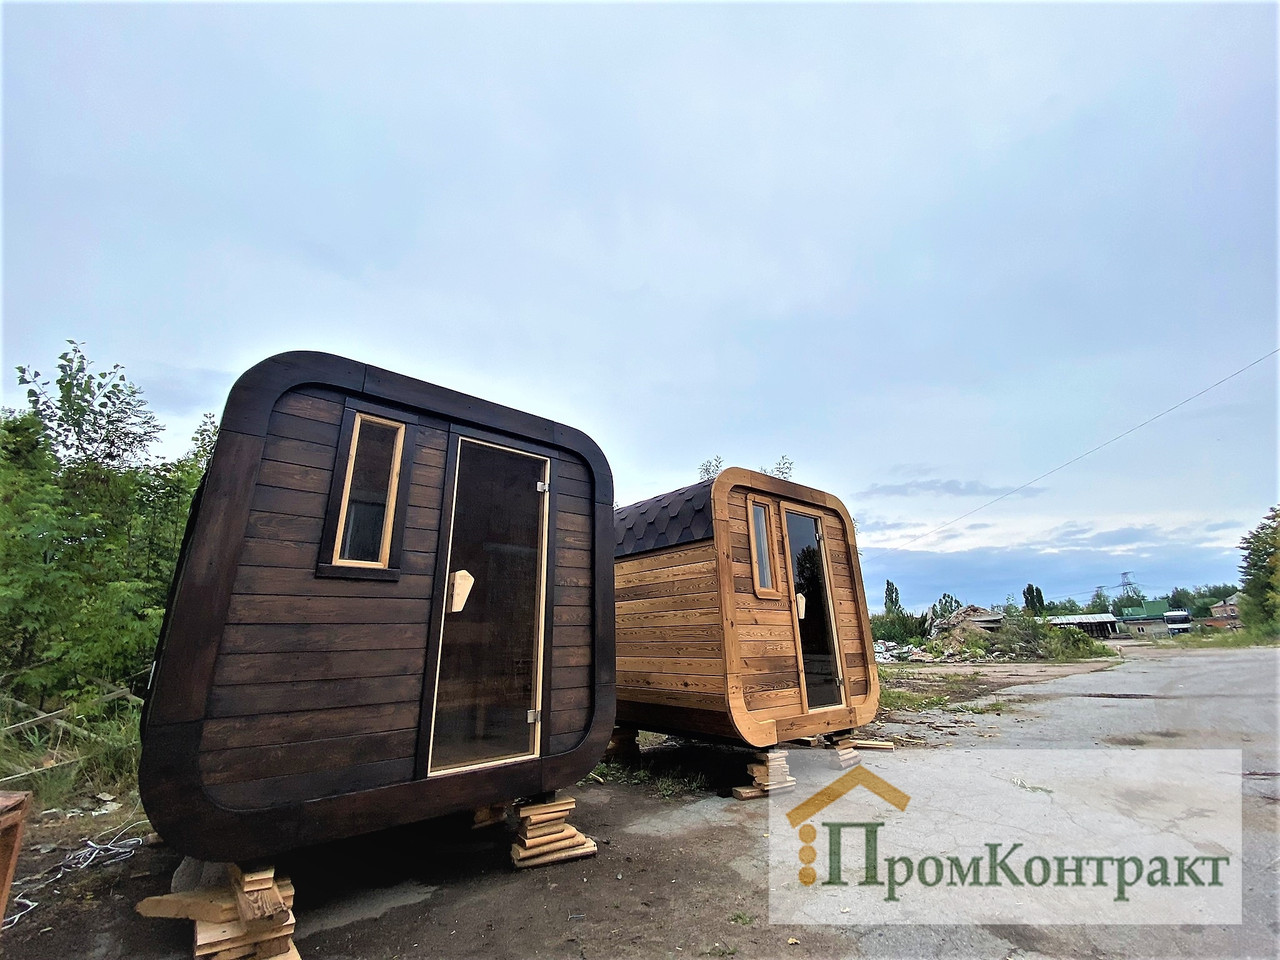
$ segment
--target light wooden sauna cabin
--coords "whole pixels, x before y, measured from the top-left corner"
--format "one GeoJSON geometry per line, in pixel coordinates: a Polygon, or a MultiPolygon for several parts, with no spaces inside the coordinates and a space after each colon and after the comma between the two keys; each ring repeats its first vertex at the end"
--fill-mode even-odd
{"type": "Polygon", "coordinates": [[[843,504],[831,494],[749,470],[730,467],[712,479],[614,511],[618,724],[623,727],[733,739],[761,748],[804,737],[848,731],[873,719],[880,695],[852,519],[843,504]]]}
{"type": "Polygon", "coordinates": [[[209,861],[247,860],[314,843],[549,792],[576,782],[597,763],[614,724],[612,478],[606,459],[588,436],[564,425],[326,353],[289,353],[263,361],[241,377],[230,392],[213,455],[189,520],[144,711],[139,780],[144,806],[157,831],[181,852],[209,861]]]}

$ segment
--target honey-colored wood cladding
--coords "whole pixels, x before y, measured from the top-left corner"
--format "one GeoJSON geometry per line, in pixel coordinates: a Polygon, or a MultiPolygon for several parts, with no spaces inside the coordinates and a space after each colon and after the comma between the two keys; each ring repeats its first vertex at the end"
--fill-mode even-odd
{"type": "Polygon", "coordinates": [[[241,378],[231,394],[202,496],[193,512],[143,722],[142,791],[147,810],[163,836],[184,852],[205,859],[242,859],[575,783],[596,762],[613,726],[615,662],[613,640],[610,529],[612,482],[605,459],[588,437],[566,427],[364,365],[319,354],[287,354],[264,362],[241,378]],[[422,778],[424,705],[431,710],[441,543],[447,544],[454,447],[463,435],[545,457],[550,466],[540,739],[535,756],[505,765],[422,778]],[[331,572],[332,548],[324,543],[336,473],[347,473],[343,423],[352,423],[353,412],[406,426],[397,525],[399,565],[364,578],[331,572]]]}
{"type": "Polygon", "coordinates": [[[756,746],[859,726],[874,718],[879,690],[851,517],[838,499],[828,494],[752,471],[733,468],[723,471],[711,485],[712,537],[615,559],[619,722],[662,730],[734,736],[756,746]],[[819,520],[844,703],[837,707],[808,709],[805,701],[797,615],[785,529],[786,506],[819,520]],[[762,588],[753,556],[755,543],[749,510],[757,504],[767,509],[768,557],[772,586],[762,588]]]}

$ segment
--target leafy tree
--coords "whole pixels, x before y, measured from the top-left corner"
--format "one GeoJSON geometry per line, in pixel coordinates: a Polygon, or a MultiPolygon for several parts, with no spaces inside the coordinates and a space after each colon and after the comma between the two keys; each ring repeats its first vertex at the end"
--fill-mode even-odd
{"type": "Polygon", "coordinates": [[[1280,621],[1280,504],[1271,508],[1260,523],[1241,540],[1242,559],[1239,567],[1241,575],[1241,619],[1247,626],[1271,626],[1280,621]]]}
{"type": "Polygon", "coordinates": [[[1112,602],[1104,587],[1099,586],[1095,591],[1090,600],[1086,605],[1083,612],[1091,614],[1106,613],[1110,611],[1112,602]]]}
{"type": "MultiPolygon", "coordinates": [[[[787,480],[791,478],[794,466],[794,462],[784,454],[779,457],[773,467],[760,466],[759,472],[782,479],[787,480]]],[[[703,481],[714,478],[724,467],[723,459],[719,455],[704,461],[699,466],[699,480],[703,481]]]]}
{"type": "Polygon", "coordinates": [[[1212,598],[1216,603],[1228,598],[1240,590],[1239,585],[1232,583],[1222,583],[1220,584],[1205,584],[1194,587],[1192,592],[1199,601],[1206,598],[1212,598]]]}
{"type": "Polygon", "coordinates": [[[1210,616],[1212,606],[1237,592],[1239,588],[1234,584],[1206,584],[1192,587],[1176,587],[1168,594],[1158,598],[1166,600],[1172,609],[1185,609],[1195,618],[1202,618],[1210,616]]]}
{"type": "Polygon", "coordinates": [[[1023,596],[1024,600],[1023,609],[1034,616],[1044,615],[1045,603],[1041,589],[1029,582],[1023,590],[1023,596]]]}
{"type": "Polygon", "coordinates": [[[898,589],[894,583],[890,580],[886,580],[884,599],[885,614],[889,616],[900,616],[904,611],[900,601],[900,597],[898,589]]]}
{"type": "Polygon", "coordinates": [[[702,481],[712,479],[719,474],[723,468],[723,458],[718,455],[713,458],[703,461],[699,466],[699,480],[702,481]]]}
{"type": "Polygon", "coordinates": [[[1147,598],[1141,590],[1135,586],[1126,586],[1116,597],[1111,600],[1110,611],[1116,617],[1123,616],[1122,611],[1127,608],[1141,607],[1147,598]]]}
{"type": "Polygon", "coordinates": [[[1052,601],[1046,601],[1044,607],[1044,614],[1050,616],[1066,616],[1079,614],[1085,611],[1075,599],[1069,597],[1062,600],[1052,601]]]}
{"type": "Polygon", "coordinates": [[[57,376],[52,382],[28,367],[19,368],[19,381],[29,387],[27,412],[0,411],[0,643],[0,668],[11,674],[17,691],[37,698],[73,696],[99,679],[120,681],[144,670],[152,654],[192,495],[205,466],[217,428],[209,416],[201,423],[191,452],[173,462],[154,462],[149,448],[161,429],[137,386],[127,379],[119,365],[97,374],[77,342],[60,356],[57,376]]]}
{"type": "Polygon", "coordinates": [[[952,614],[962,606],[958,599],[949,593],[944,593],[936,603],[932,605],[931,610],[932,617],[935,621],[944,619],[952,614]]]}
{"type": "Polygon", "coordinates": [[[785,480],[790,480],[794,465],[793,461],[784,454],[780,456],[772,468],[761,466],[759,472],[785,480]]]}
{"type": "Polygon", "coordinates": [[[67,464],[88,462],[104,467],[134,466],[147,461],[150,446],[160,433],[161,428],[138,387],[126,378],[121,365],[116,364],[108,371],[95,373],[79,342],[67,341],[71,348],[59,356],[58,376],[52,385],[40,372],[24,366],[17,367],[19,384],[28,386],[27,395],[32,409],[43,423],[59,459],[67,464]]]}
{"type": "Polygon", "coordinates": [[[901,644],[910,644],[925,638],[928,633],[929,614],[916,615],[906,611],[901,604],[898,588],[890,580],[886,580],[885,589],[885,613],[871,616],[872,636],[877,641],[889,641],[901,644]]]}

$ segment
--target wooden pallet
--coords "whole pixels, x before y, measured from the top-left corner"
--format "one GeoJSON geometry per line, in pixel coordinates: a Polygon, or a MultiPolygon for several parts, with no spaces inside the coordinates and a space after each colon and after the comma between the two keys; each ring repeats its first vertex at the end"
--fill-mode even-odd
{"type": "Polygon", "coordinates": [[[7,905],[19,855],[25,819],[29,809],[32,797],[31,792],[0,792],[0,919],[7,914],[7,905]]]}
{"type": "Polygon", "coordinates": [[[860,749],[885,750],[891,751],[895,749],[893,741],[874,739],[854,739],[851,742],[854,747],[860,749]]]}
{"type": "Polygon", "coordinates": [[[227,883],[147,898],[137,904],[137,912],[143,916],[193,920],[194,924],[193,957],[214,960],[233,960],[279,958],[283,960],[300,960],[292,938],[296,925],[292,911],[294,888],[287,878],[275,878],[274,868],[245,871],[232,864],[227,866],[227,883]]]}
{"type": "Polygon", "coordinates": [[[516,839],[511,848],[512,861],[517,868],[534,867],[593,855],[598,851],[595,842],[567,823],[567,817],[577,805],[573,798],[563,800],[517,807],[520,823],[516,839]]]}
{"type": "Polygon", "coordinates": [[[759,752],[755,756],[756,761],[747,765],[748,773],[753,776],[752,786],[733,787],[733,796],[740,800],[756,799],[774,793],[785,793],[794,790],[797,780],[790,775],[786,757],[787,751],[780,749],[759,752]]]}

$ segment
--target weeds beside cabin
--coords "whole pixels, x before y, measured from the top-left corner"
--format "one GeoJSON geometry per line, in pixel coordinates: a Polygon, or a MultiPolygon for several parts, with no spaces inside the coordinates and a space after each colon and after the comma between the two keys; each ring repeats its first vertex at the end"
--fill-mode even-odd
{"type": "Polygon", "coordinates": [[[852,519],[840,500],[829,494],[747,469],[729,468],[710,480],[619,509],[614,514],[618,724],[647,730],[728,738],[761,747],[803,737],[848,730],[872,720],[878,704],[879,686],[852,519]]]}
{"type": "Polygon", "coordinates": [[[587,435],[556,423],[370,366],[326,354],[291,352],[251,368],[233,387],[204,482],[192,508],[143,716],[139,790],[156,831],[183,853],[213,861],[252,859],[300,846],[542,793],[574,783],[594,767],[615,720],[611,534],[612,478],[606,459],[587,435]]]}

